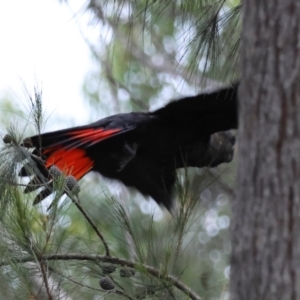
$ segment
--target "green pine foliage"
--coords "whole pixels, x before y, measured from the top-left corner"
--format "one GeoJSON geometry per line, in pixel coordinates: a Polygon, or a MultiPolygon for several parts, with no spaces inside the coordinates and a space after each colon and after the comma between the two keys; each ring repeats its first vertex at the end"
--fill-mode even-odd
{"type": "MultiPolygon", "coordinates": [[[[32,204],[37,193],[23,194],[24,186],[29,180],[22,180],[16,175],[24,161],[30,162],[30,172],[35,175],[38,171],[32,160],[31,150],[21,146],[21,142],[27,132],[41,132],[43,127],[42,93],[39,88],[27,93],[31,116],[25,131],[17,125],[9,127],[0,151],[0,279],[1,299],[199,299],[228,299],[228,284],[230,243],[228,237],[230,199],[234,193],[234,163],[211,170],[188,169],[178,172],[176,188],[176,204],[171,214],[164,209],[160,209],[135,192],[121,187],[110,184],[92,173],[79,183],[80,193],[70,193],[64,174],[57,175],[53,188],[54,196],[35,206],[32,204]]],[[[93,53],[94,68],[87,76],[84,87],[85,97],[91,108],[91,120],[113,113],[131,111],[146,111],[182,94],[193,93],[205,87],[213,87],[238,78],[237,66],[239,57],[240,5],[237,1],[216,1],[212,0],[190,1],[124,1],[88,1],[85,13],[94,17],[93,30],[109,30],[94,45],[82,31],[93,53]]],[[[19,112],[24,118],[28,117],[28,112],[19,112]]],[[[48,185],[50,176],[40,184],[48,185]]],[[[78,13],[79,22],[82,14],[78,13]]]]}

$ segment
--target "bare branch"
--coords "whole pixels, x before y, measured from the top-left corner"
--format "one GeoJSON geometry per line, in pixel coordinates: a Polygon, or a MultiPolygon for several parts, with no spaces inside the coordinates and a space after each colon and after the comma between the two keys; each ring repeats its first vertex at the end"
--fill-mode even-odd
{"type": "Polygon", "coordinates": [[[110,257],[110,251],[107,243],[100,231],[98,230],[96,226],[87,214],[81,205],[78,197],[74,198],[72,195],[68,195],[72,201],[76,206],[80,212],[81,212],[84,217],[91,226],[95,232],[102,242],[104,246],[107,258],[108,257],[110,257]]]}
{"type": "MultiPolygon", "coordinates": [[[[87,254],[70,253],[66,254],[60,254],[44,255],[40,259],[47,261],[66,261],[70,260],[87,261],[100,262],[98,261],[114,264],[121,266],[125,266],[133,268],[138,270],[138,269],[142,268],[154,277],[164,280],[174,285],[178,289],[185,294],[192,300],[201,300],[202,298],[198,295],[190,288],[182,282],[172,275],[166,274],[162,274],[160,270],[150,266],[136,262],[116,257],[93,254],[85,255],[87,254]]],[[[33,261],[32,257],[24,257],[15,261],[18,263],[25,263],[33,261]]],[[[2,262],[0,266],[3,266],[9,264],[9,262],[2,262]]]]}

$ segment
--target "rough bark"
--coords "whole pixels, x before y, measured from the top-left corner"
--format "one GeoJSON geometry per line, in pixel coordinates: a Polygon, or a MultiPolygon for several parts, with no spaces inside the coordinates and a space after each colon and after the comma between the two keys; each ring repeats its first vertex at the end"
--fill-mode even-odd
{"type": "Polygon", "coordinates": [[[292,0],[244,0],[243,5],[242,60],[241,64],[242,82],[240,88],[239,146],[238,186],[237,197],[233,205],[232,226],[231,300],[265,300],[300,299],[300,49],[300,2],[292,0]]]}

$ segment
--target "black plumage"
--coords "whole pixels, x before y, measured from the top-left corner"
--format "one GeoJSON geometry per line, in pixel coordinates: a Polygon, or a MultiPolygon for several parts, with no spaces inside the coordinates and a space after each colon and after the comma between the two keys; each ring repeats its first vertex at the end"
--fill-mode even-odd
{"type": "MultiPolygon", "coordinates": [[[[164,107],[152,112],[119,114],[108,117],[88,125],[71,128],[31,137],[24,140],[24,146],[36,148],[33,153],[41,157],[43,161],[36,161],[41,172],[30,181],[34,183],[41,181],[43,176],[49,177],[47,170],[54,164],[68,175],[73,175],[77,180],[93,169],[106,177],[116,179],[131,187],[135,188],[145,195],[149,195],[158,203],[170,208],[172,201],[172,190],[175,180],[176,169],[188,166],[200,167],[207,166],[214,166],[231,160],[232,151],[230,147],[234,144],[234,139],[226,133],[220,133],[216,138],[213,134],[219,132],[237,128],[237,85],[211,92],[184,98],[170,103],[164,107]],[[225,142],[223,146],[218,145],[217,140],[225,142]]],[[[36,202],[40,201],[46,195],[50,194],[51,190],[43,191],[36,202]]],[[[28,175],[28,166],[24,166],[19,175],[24,176],[28,175]]],[[[24,192],[31,192],[35,187],[27,187],[24,192]]]]}

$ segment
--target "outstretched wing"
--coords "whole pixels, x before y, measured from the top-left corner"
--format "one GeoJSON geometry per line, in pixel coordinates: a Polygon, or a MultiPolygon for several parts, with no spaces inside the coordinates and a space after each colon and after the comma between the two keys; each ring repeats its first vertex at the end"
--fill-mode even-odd
{"type": "MultiPolygon", "coordinates": [[[[211,134],[237,127],[237,85],[214,92],[185,98],[172,102],[164,107],[151,113],[135,113],[114,115],[89,125],[62,130],[31,137],[24,141],[24,146],[36,148],[31,155],[39,171],[31,180],[24,192],[29,192],[37,188],[39,184],[47,181],[51,183],[38,195],[34,203],[37,203],[52,193],[51,178],[48,171],[51,166],[55,166],[67,175],[72,175],[78,180],[91,170],[97,171],[106,177],[119,180],[127,186],[133,186],[145,195],[150,195],[159,203],[163,203],[167,208],[171,207],[172,190],[174,185],[176,168],[187,166],[196,166],[201,167],[207,165],[212,166],[231,159],[224,156],[219,157],[216,161],[215,154],[220,149],[209,142],[211,134]]],[[[20,173],[21,177],[34,174],[30,169],[30,165],[25,164],[20,173]]],[[[229,152],[233,152],[230,147],[229,152]]]]}
{"type": "MultiPolygon", "coordinates": [[[[49,169],[53,164],[67,175],[72,175],[78,180],[91,170],[94,164],[93,159],[87,155],[87,149],[92,146],[102,141],[113,137],[125,131],[120,128],[110,129],[89,127],[88,129],[85,125],[85,128],[78,127],[44,134],[28,138],[24,141],[24,145],[36,148],[33,154],[38,154],[43,159],[45,168],[49,169]]],[[[24,166],[21,170],[21,175],[24,176],[28,175],[26,172],[27,166],[24,166]]]]}
{"type": "MultiPolygon", "coordinates": [[[[34,175],[23,192],[28,193],[39,188],[39,184],[45,183],[46,181],[50,181],[50,186],[47,187],[38,194],[34,202],[36,204],[52,193],[51,182],[51,177],[48,171],[51,166],[55,166],[68,176],[70,175],[79,180],[94,167],[97,154],[95,150],[95,146],[106,141],[110,140],[109,145],[113,144],[112,140],[117,137],[125,134],[134,129],[134,126],[129,126],[112,128],[110,119],[88,125],[56,131],[39,135],[33,136],[24,140],[24,146],[30,148],[35,148],[32,153],[32,161],[28,162],[21,168],[19,176],[29,176],[34,175]],[[35,165],[31,166],[33,161],[35,165]]],[[[104,156],[102,159],[106,159],[104,156]]]]}

